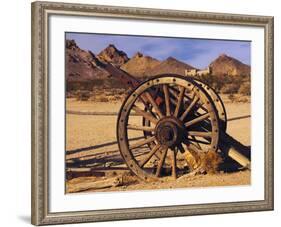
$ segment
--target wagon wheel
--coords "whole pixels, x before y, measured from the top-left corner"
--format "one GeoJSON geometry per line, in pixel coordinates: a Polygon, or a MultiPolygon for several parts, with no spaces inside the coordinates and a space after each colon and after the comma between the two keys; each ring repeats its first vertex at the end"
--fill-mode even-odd
{"type": "Polygon", "coordinates": [[[219,138],[218,116],[215,107],[207,93],[196,83],[192,80],[177,75],[169,76],[163,76],[158,76],[143,83],[133,91],[124,102],[119,113],[117,125],[117,136],[120,152],[126,163],[132,172],[142,179],[147,181],[157,179],[161,176],[169,174],[176,178],[182,167],[183,154],[186,149],[196,152],[206,152],[212,150],[216,152],[219,138]],[[147,121],[147,125],[142,125],[144,117],[147,121]],[[144,137],[144,131],[149,133],[144,137]]]}

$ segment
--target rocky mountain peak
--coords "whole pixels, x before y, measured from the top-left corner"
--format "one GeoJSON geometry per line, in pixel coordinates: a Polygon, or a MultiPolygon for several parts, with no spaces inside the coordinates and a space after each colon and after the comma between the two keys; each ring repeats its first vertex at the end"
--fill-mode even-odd
{"type": "Polygon", "coordinates": [[[105,49],[100,52],[97,56],[101,61],[107,62],[112,64],[117,67],[119,67],[128,61],[129,59],[126,53],[122,51],[117,49],[113,44],[109,44],[105,49]]]}
{"type": "Polygon", "coordinates": [[[173,57],[169,56],[171,57],[169,57],[164,61],[172,62],[179,61],[173,57]]]}
{"type": "Polygon", "coordinates": [[[229,58],[229,56],[224,53],[223,53],[219,55],[219,58],[229,58]]]}
{"type": "Polygon", "coordinates": [[[161,63],[156,59],[149,56],[144,56],[142,53],[138,52],[128,61],[128,62],[121,66],[121,69],[125,71],[134,76],[139,77],[145,77],[153,75],[151,73],[151,72],[153,68],[154,68],[161,63]]]}
{"type": "Polygon", "coordinates": [[[230,61],[238,61],[238,60],[232,57],[231,57],[224,53],[220,54],[215,60],[217,61],[221,61],[225,62],[230,61]]]}
{"type": "Polygon", "coordinates": [[[112,48],[116,50],[117,50],[117,49],[114,44],[109,44],[107,48],[112,48]]]}
{"type": "Polygon", "coordinates": [[[141,52],[137,52],[133,57],[134,58],[139,58],[143,57],[143,54],[141,52]]]}
{"type": "Polygon", "coordinates": [[[250,75],[250,71],[251,69],[249,65],[245,64],[238,60],[225,54],[221,54],[209,65],[212,69],[212,73],[216,75],[228,75],[232,76],[239,75],[250,75]]]}
{"type": "Polygon", "coordinates": [[[75,40],[66,40],[65,44],[67,49],[74,49],[78,48],[77,44],[76,44],[75,40]]]}

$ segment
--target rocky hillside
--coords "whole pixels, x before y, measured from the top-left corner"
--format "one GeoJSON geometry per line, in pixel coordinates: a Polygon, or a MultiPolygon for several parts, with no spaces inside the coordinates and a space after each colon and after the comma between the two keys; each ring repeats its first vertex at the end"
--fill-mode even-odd
{"type": "Polygon", "coordinates": [[[170,73],[181,75],[185,76],[185,70],[188,70],[195,69],[194,67],[180,61],[172,57],[170,57],[163,61],[151,70],[151,75],[156,75],[170,73]]]}
{"type": "Polygon", "coordinates": [[[127,72],[132,75],[136,76],[137,77],[145,77],[153,75],[151,73],[154,68],[160,64],[160,61],[149,56],[144,56],[142,53],[138,52],[128,61],[128,62],[121,66],[121,69],[127,72]]]}
{"type": "Polygon", "coordinates": [[[209,65],[212,70],[212,74],[217,75],[227,75],[231,76],[250,75],[250,70],[251,70],[250,66],[243,63],[236,59],[231,57],[224,54],[222,54],[209,65]]]}
{"type": "Polygon", "coordinates": [[[113,44],[111,44],[103,50],[97,55],[98,59],[102,61],[103,62],[107,62],[113,64],[114,66],[119,68],[122,65],[126,63],[129,59],[126,53],[122,51],[117,49],[113,44]]]}
{"type": "Polygon", "coordinates": [[[95,79],[100,79],[108,77],[109,75],[105,70],[97,68],[94,64],[99,61],[95,55],[92,52],[83,50],[79,48],[74,40],[66,40],[66,80],[69,81],[87,81],[95,79]]]}

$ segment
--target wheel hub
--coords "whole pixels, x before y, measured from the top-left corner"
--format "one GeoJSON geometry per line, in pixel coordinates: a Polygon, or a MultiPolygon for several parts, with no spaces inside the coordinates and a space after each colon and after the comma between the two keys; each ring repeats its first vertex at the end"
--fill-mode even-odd
{"type": "Polygon", "coordinates": [[[157,141],[162,145],[169,146],[167,147],[172,147],[182,141],[183,129],[182,123],[177,120],[176,118],[171,117],[167,117],[162,119],[161,119],[156,126],[155,132],[157,141]]]}

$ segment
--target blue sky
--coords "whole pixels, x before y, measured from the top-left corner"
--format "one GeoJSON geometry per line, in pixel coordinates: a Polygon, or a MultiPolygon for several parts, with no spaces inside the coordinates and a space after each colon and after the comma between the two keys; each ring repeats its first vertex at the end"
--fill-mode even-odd
{"type": "Polygon", "coordinates": [[[116,48],[125,52],[131,58],[137,51],[155,58],[159,60],[164,60],[171,56],[200,69],[206,68],[209,64],[212,61],[220,55],[224,53],[237,59],[250,66],[251,42],[247,41],[220,40],[180,38],[167,38],[159,37],[137,36],[115,35],[94,34],[82,33],[66,33],[66,39],[74,39],[80,48],[86,50],[90,50],[94,53],[97,54],[110,44],[114,44],[116,48]]]}

